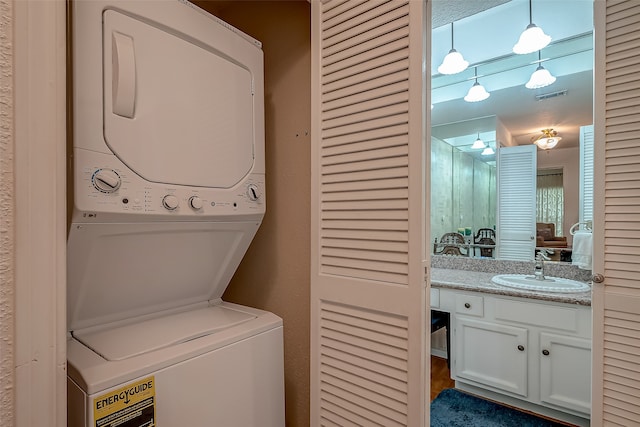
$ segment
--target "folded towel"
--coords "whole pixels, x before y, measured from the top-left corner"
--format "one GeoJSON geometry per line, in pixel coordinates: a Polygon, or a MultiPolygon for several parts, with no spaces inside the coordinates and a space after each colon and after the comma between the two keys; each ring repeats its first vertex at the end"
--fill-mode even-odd
{"type": "Polygon", "coordinates": [[[588,231],[578,231],[573,235],[572,254],[572,264],[577,266],[582,269],[592,270],[592,256],[593,250],[592,237],[592,233],[588,231]]]}

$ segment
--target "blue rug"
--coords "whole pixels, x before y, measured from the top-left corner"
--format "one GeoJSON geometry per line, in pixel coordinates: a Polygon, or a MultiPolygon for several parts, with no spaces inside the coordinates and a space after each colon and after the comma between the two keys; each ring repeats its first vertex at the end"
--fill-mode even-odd
{"type": "Polygon", "coordinates": [[[452,389],[444,389],[431,403],[431,427],[554,427],[563,425],[522,412],[452,389]]]}

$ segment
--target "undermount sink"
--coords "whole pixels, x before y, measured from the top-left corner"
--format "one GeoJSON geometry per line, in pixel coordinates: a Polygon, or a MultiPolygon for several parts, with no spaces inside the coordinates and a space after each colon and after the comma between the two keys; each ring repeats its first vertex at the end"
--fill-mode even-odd
{"type": "Polygon", "coordinates": [[[512,274],[497,275],[492,277],[492,282],[499,285],[513,288],[538,291],[558,293],[576,293],[589,291],[591,287],[587,284],[579,281],[556,277],[545,277],[544,280],[537,280],[534,275],[512,274]]]}

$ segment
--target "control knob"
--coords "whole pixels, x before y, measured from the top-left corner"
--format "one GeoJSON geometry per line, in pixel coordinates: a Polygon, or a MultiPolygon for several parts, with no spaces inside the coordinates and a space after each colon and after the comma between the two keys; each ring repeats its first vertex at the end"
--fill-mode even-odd
{"type": "Polygon", "coordinates": [[[195,210],[200,210],[203,206],[203,202],[201,198],[197,196],[192,196],[191,198],[190,196],[189,203],[190,207],[195,210]]]}
{"type": "Polygon", "coordinates": [[[121,179],[119,175],[114,170],[110,169],[102,168],[95,171],[92,177],[92,183],[95,188],[99,191],[105,193],[112,193],[118,190],[121,184],[121,179]]]}
{"type": "Polygon", "coordinates": [[[176,196],[172,195],[165,195],[162,201],[163,206],[167,209],[171,211],[175,210],[179,205],[179,200],[176,196]]]}
{"type": "Polygon", "coordinates": [[[248,197],[251,201],[256,201],[259,199],[260,195],[259,189],[257,185],[253,184],[249,184],[247,188],[246,193],[248,197]]]}

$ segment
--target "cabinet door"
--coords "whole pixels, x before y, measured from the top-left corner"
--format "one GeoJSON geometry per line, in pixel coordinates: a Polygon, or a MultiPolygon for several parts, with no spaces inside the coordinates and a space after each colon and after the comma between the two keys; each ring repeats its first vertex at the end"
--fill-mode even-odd
{"type": "Polygon", "coordinates": [[[540,370],[541,401],[546,403],[589,414],[591,406],[591,340],[544,333],[540,333],[540,370]]]}
{"type": "Polygon", "coordinates": [[[456,344],[454,350],[454,371],[455,379],[464,382],[475,382],[522,396],[527,397],[527,355],[528,333],[527,329],[489,323],[458,317],[456,321],[456,344]]]}

